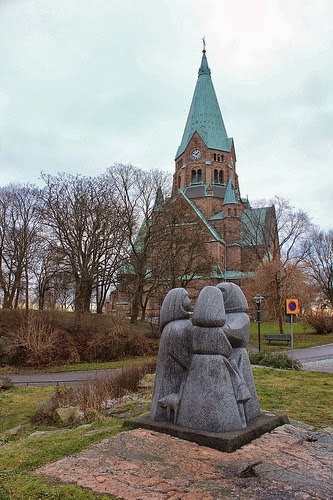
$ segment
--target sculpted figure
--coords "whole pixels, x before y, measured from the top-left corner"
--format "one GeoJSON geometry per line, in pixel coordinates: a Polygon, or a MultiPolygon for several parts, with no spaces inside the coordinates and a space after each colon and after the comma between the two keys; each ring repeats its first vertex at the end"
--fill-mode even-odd
{"type": "Polygon", "coordinates": [[[186,290],[182,288],[176,288],[169,291],[163,302],[160,315],[160,322],[161,336],[157,362],[156,372],[150,414],[151,420],[172,420],[173,423],[177,423],[178,411],[181,399],[183,386],[186,379],[191,357],[191,334],[192,324],[189,320],[190,299],[186,290]]]}
{"type": "Polygon", "coordinates": [[[260,415],[260,409],[255,387],[251,366],[246,347],[248,343],[250,330],[250,320],[247,313],[248,305],[244,294],[240,288],[236,284],[229,282],[218,283],[217,287],[221,290],[223,295],[226,318],[225,324],[223,330],[233,349],[229,359],[230,364],[243,380],[249,392],[250,396],[246,401],[239,401],[239,412],[244,413],[247,424],[253,418],[260,415]]]}
{"type": "Polygon", "coordinates": [[[246,427],[246,421],[243,413],[239,412],[239,402],[247,401],[250,395],[243,379],[227,359],[233,354],[233,348],[226,335],[224,329],[227,317],[225,311],[221,290],[213,286],[207,286],[202,289],[198,297],[193,313],[192,342],[193,353],[188,375],[186,379],[178,413],[178,424],[187,427],[214,432],[226,432],[240,429],[246,427]]]}

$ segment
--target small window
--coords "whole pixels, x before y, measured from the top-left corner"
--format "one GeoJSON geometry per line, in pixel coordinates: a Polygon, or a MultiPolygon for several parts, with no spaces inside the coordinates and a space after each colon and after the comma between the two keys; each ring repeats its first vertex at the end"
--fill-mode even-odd
{"type": "Polygon", "coordinates": [[[181,178],[182,177],[178,176],[178,187],[180,190],[181,186],[181,178]]]}
{"type": "Polygon", "coordinates": [[[231,214],[231,208],[228,208],[228,216],[232,215],[231,214]]]}
{"type": "Polygon", "coordinates": [[[214,154],[214,161],[216,161],[216,156],[217,156],[215,152],[214,154]]]}
{"type": "Polygon", "coordinates": [[[221,155],[221,162],[225,161],[224,160],[224,155],[221,155]]]}
{"type": "Polygon", "coordinates": [[[218,170],[216,169],[214,169],[214,182],[217,183],[218,183],[218,170]]]}
{"type": "Polygon", "coordinates": [[[192,185],[194,183],[196,183],[197,178],[196,171],[194,170],[192,170],[191,177],[191,181],[192,185]]]}
{"type": "Polygon", "coordinates": [[[220,170],[219,173],[219,183],[222,184],[223,184],[224,180],[224,174],[223,170],[220,170]]]}
{"type": "Polygon", "coordinates": [[[238,209],[234,208],[234,215],[237,216],[237,210],[238,209]]]}
{"type": "Polygon", "coordinates": [[[197,182],[202,182],[202,171],[200,168],[197,173],[197,182]]]}

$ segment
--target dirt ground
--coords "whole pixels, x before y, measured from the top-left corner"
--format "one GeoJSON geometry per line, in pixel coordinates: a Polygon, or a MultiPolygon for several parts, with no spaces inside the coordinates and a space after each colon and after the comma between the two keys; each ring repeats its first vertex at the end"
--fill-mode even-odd
{"type": "Polygon", "coordinates": [[[188,500],[231,499],[274,499],[278,500],[299,499],[333,499],[333,429],[315,432],[303,424],[292,422],[264,435],[233,453],[225,453],[153,431],[138,429],[123,432],[92,446],[78,454],[40,468],[35,472],[66,483],[72,483],[99,493],[108,494],[124,500],[145,500],[184,499],[188,500]]]}

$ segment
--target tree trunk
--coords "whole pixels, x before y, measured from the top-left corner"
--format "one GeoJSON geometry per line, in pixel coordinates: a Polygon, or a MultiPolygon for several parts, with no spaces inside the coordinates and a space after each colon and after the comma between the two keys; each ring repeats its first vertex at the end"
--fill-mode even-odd
{"type": "Polygon", "coordinates": [[[74,305],[75,303],[75,312],[82,313],[90,313],[90,307],[92,291],[92,286],[89,280],[82,280],[77,283],[76,287],[74,305]]]}

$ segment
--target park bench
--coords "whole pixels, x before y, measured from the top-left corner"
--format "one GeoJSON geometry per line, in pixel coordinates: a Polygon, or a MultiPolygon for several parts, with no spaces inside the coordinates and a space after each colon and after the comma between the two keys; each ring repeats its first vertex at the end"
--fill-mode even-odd
{"type": "Polygon", "coordinates": [[[271,341],[283,341],[290,342],[291,340],[291,334],[267,334],[266,336],[265,334],[265,339],[268,340],[268,341],[270,345],[271,341]]]}

